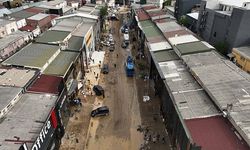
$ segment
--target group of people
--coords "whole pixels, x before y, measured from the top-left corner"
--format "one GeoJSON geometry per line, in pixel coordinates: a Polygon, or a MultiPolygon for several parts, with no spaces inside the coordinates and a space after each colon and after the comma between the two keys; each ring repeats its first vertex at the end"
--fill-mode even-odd
{"type": "Polygon", "coordinates": [[[149,150],[151,149],[149,145],[150,142],[155,143],[160,143],[165,144],[166,142],[165,136],[164,135],[160,135],[160,134],[156,132],[150,131],[148,127],[144,127],[144,129],[140,124],[137,129],[137,131],[143,133],[144,135],[144,142],[142,145],[141,143],[140,150],[149,150]]]}

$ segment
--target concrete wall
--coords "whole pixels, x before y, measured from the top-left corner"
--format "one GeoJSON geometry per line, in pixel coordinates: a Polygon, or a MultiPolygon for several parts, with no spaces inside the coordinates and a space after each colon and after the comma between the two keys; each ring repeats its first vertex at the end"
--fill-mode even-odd
{"type": "Polygon", "coordinates": [[[229,48],[231,51],[232,47],[236,47],[248,45],[250,44],[250,10],[247,10],[239,8],[234,8],[231,18],[231,24],[229,28],[229,32],[227,41],[229,44],[229,48]]]}
{"type": "Polygon", "coordinates": [[[191,12],[191,10],[196,4],[200,4],[201,2],[201,0],[176,0],[175,7],[175,16],[178,20],[182,15],[186,15],[186,14],[191,12]]]}
{"type": "Polygon", "coordinates": [[[18,30],[16,23],[17,22],[12,22],[10,23],[5,26],[6,32],[8,34],[10,34],[18,30]]]}

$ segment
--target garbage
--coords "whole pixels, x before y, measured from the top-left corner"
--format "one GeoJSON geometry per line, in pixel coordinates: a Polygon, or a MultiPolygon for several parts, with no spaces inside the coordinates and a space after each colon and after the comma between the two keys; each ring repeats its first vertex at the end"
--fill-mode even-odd
{"type": "Polygon", "coordinates": [[[143,102],[145,102],[150,101],[150,97],[148,96],[143,96],[143,102]]]}

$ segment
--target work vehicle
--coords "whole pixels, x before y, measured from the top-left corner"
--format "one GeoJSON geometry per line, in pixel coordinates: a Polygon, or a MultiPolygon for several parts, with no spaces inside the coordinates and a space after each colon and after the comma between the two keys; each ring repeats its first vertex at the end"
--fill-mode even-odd
{"type": "Polygon", "coordinates": [[[91,115],[91,117],[104,116],[110,115],[109,114],[109,108],[107,106],[103,106],[101,107],[100,107],[96,109],[92,110],[91,115]]]}
{"type": "Polygon", "coordinates": [[[126,61],[125,64],[125,69],[127,77],[133,77],[134,75],[134,65],[133,58],[130,56],[128,56],[126,61]]]}
{"type": "Polygon", "coordinates": [[[101,72],[104,74],[108,74],[109,72],[109,68],[108,64],[104,64],[102,68],[101,67],[101,72]]]}

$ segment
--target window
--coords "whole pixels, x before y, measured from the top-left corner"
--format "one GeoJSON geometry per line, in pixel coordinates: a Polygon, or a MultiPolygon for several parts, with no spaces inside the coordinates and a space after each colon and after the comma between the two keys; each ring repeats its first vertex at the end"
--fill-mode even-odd
{"type": "Polygon", "coordinates": [[[214,32],[213,36],[216,37],[216,32],[214,32]]]}
{"type": "Polygon", "coordinates": [[[15,32],[15,29],[13,28],[12,27],[11,32],[15,32]]]}

